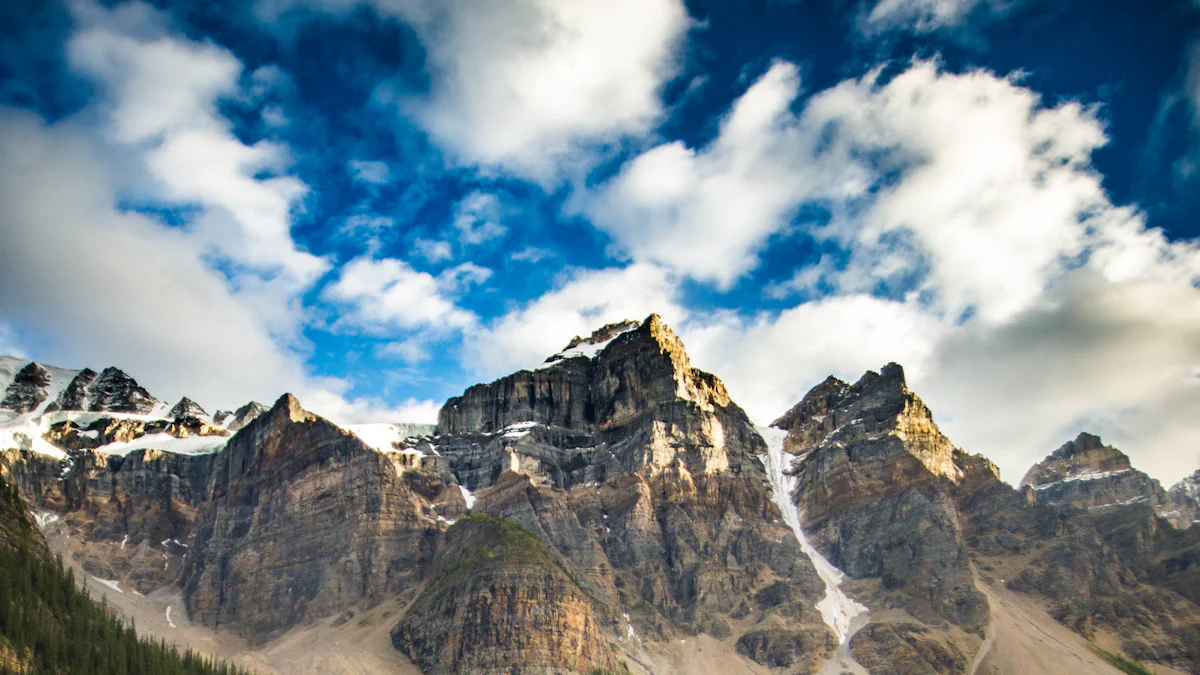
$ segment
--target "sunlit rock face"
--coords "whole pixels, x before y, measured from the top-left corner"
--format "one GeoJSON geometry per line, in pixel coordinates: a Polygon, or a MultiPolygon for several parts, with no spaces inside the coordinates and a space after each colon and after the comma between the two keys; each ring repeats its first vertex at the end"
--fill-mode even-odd
{"type": "MultiPolygon", "coordinates": [[[[837,643],[814,607],[825,588],[774,504],[759,456],[766,452],[765,443],[718,378],[692,367],[681,340],[655,314],[642,321],[621,322],[575,339],[538,369],[515,373],[450,399],[441,410],[435,443],[458,478],[475,495],[474,513],[498,516],[522,524],[541,538],[550,554],[572,572],[592,606],[597,622],[612,634],[627,639],[683,638],[705,632],[724,639],[733,636],[734,624],[752,617],[750,629],[762,631],[786,624],[814,648],[804,659],[824,660],[837,643]]],[[[748,653],[769,660],[778,650],[756,638],[748,653]]]]}

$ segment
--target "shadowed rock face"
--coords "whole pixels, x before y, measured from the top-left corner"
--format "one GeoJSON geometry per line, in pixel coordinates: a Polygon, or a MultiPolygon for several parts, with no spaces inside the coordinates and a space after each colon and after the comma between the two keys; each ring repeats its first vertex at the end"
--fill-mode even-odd
{"type": "Polygon", "coordinates": [[[6,389],[3,399],[0,403],[0,408],[6,409],[19,414],[27,413],[34,410],[45,401],[48,396],[47,389],[51,381],[50,373],[36,362],[31,362],[17,372],[13,380],[6,389]]]}
{"type": "MultiPolygon", "coordinates": [[[[965,475],[955,458],[967,461],[938,430],[927,407],[906,386],[902,368],[891,363],[878,373],[869,372],[852,386],[831,377],[814,389],[796,406],[773,424],[790,432],[784,446],[799,457],[793,469],[799,479],[795,498],[809,539],[830,561],[852,577],[878,580],[877,594],[871,607],[901,607],[920,620],[938,625],[944,619],[970,632],[981,633],[988,614],[986,599],[974,586],[950,488],[965,475]]],[[[857,638],[856,647],[869,641],[873,632],[857,638]]],[[[977,468],[994,471],[994,465],[977,468]]],[[[878,633],[892,640],[892,633],[878,633]]]]}
{"type": "Polygon", "coordinates": [[[128,375],[116,368],[110,367],[103,370],[99,375],[90,369],[81,370],[46,410],[50,411],[59,410],[148,414],[153,410],[158,401],[128,375]]]}
{"type": "Polygon", "coordinates": [[[214,455],[182,455],[153,450],[134,450],[126,456],[111,456],[86,450],[72,451],[65,461],[26,451],[9,450],[0,455],[0,466],[6,476],[38,510],[58,512],[68,524],[78,528],[87,544],[74,552],[86,571],[104,579],[126,579],[144,594],[176,580],[198,505],[202,502],[214,459],[214,455]]]}
{"type": "Polygon", "coordinates": [[[182,575],[185,602],[193,620],[213,628],[229,628],[258,644],[303,621],[331,615],[359,602],[378,602],[388,594],[406,591],[418,577],[421,562],[428,559],[439,524],[430,505],[448,495],[462,501],[444,465],[437,456],[422,457],[415,467],[398,453],[380,453],[363,444],[356,436],[300,408],[295,398],[286,394],[268,411],[238,433],[216,459],[193,530],[190,555],[182,575]]]}

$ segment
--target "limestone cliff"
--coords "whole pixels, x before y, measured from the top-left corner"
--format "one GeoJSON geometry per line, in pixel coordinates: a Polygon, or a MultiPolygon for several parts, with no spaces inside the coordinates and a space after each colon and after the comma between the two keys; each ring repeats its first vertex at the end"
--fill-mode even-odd
{"type": "Polygon", "coordinates": [[[437,501],[462,500],[441,457],[427,455],[411,458],[412,452],[382,453],[366,445],[355,435],[303,409],[295,398],[286,394],[268,411],[239,431],[216,457],[192,531],[191,550],[180,580],[191,619],[210,627],[230,629],[258,644],[301,622],[328,616],[360,603],[375,603],[389,595],[410,591],[421,570],[421,562],[431,557],[435,534],[445,526],[432,507],[437,501]]]}
{"type": "Polygon", "coordinates": [[[799,640],[815,649],[796,662],[823,661],[836,643],[814,606],[825,588],[774,504],[759,456],[767,451],[762,438],[716,377],[693,368],[680,340],[655,314],[642,321],[608,325],[589,337],[575,339],[539,369],[516,373],[448,400],[439,416],[437,445],[455,473],[477,498],[473,512],[503,517],[528,527],[575,576],[592,603],[598,622],[614,634],[660,639],[706,633],[723,639],[743,630],[760,631],[745,655],[775,661],[799,640]],[[784,623],[789,630],[769,632],[784,623]]]}
{"type": "Polygon", "coordinates": [[[459,673],[498,675],[518,672],[533,675],[555,675],[561,673],[619,672],[620,666],[592,609],[592,603],[577,579],[547,551],[540,537],[517,523],[500,518],[476,515],[457,522],[446,534],[446,541],[433,565],[430,582],[392,633],[394,644],[428,675],[453,675],[459,673]]]}

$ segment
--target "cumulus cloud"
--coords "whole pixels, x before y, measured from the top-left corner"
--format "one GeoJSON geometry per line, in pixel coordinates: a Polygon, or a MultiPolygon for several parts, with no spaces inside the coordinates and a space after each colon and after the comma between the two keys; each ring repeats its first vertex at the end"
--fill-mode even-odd
{"type": "Polygon", "coordinates": [[[37,346],[32,356],[61,366],[123,367],[164,400],[189,395],[213,409],[235,407],[250,398],[269,401],[284,391],[294,392],[309,408],[343,421],[429,412],[425,403],[398,410],[375,399],[348,396],[350,382],[308,376],[298,332],[302,322],[298,298],[327,267],[327,262],[298,248],[290,235],[290,211],[306,186],[286,173],[290,150],[278,144],[241,142],[217,107],[221,98],[244,96],[238,85],[242,64],[222,48],[186,39],[171,30],[164,15],[138,2],[110,9],[79,2],[73,8],[79,26],[68,42],[68,62],[99,85],[93,102],[73,118],[48,124],[30,112],[0,109],[0,229],[7,235],[0,256],[0,312],[37,346]],[[128,208],[132,206],[186,213],[186,223],[173,226],[128,208]]]}
{"type": "Polygon", "coordinates": [[[777,300],[796,292],[813,299],[778,313],[691,315],[680,328],[699,364],[721,375],[752,415],[763,422],[779,414],[830,372],[850,380],[893,359],[906,365],[912,385],[929,401],[954,441],[995,458],[1015,482],[1029,465],[1086,427],[1107,434],[1156,475],[1172,480],[1194,469],[1195,452],[1177,445],[1194,429],[1181,410],[1196,396],[1197,333],[1187,318],[1200,298],[1200,262],[1194,242],[1169,242],[1137,209],[1111,204],[1090,155],[1108,141],[1094,109],[1069,100],[1048,105],[1017,80],[982,71],[947,73],[934,62],[918,62],[890,79],[873,72],[812,95],[798,112],[792,110],[799,86],[793,66],[778,62],[734,104],[713,141],[700,150],[667,143],[632,160],[586,207],[634,261],[652,262],[722,288],[759,263],[757,252],[774,237],[802,232],[837,252],[764,289],[777,300]],[[789,214],[813,205],[829,212],[827,220],[792,223],[789,214]]]}
{"type": "Polygon", "coordinates": [[[860,189],[861,181],[854,176],[828,175],[814,160],[819,135],[788,109],[800,90],[798,69],[790,63],[777,62],[736,102],[721,123],[719,136],[703,149],[692,149],[677,141],[660,145],[632,159],[617,176],[579,203],[597,225],[614,236],[621,251],[634,260],[664,264],[694,278],[725,288],[758,264],[756,255],[771,234],[784,228],[803,201],[841,182],[852,190],[860,189]]]}
{"type": "Polygon", "coordinates": [[[101,100],[95,104],[106,112],[112,139],[139,154],[154,184],[149,187],[153,197],[180,204],[197,204],[204,210],[189,226],[209,249],[258,279],[246,279],[244,283],[261,287],[264,312],[283,295],[291,294],[313,282],[328,266],[327,262],[297,247],[290,235],[291,209],[308,188],[294,177],[282,175],[291,159],[287,147],[266,141],[246,145],[233,133],[232,125],[217,109],[220,99],[236,94],[242,66],[236,57],[216,45],[191,41],[170,33],[164,16],[140,3],[123,4],[110,11],[85,3],[75,6],[81,28],[67,42],[68,63],[103,85],[101,100]]]}
{"type": "Polygon", "coordinates": [[[456,306],[452,298],[448,296],[446,286],[459,284],[465,276],[478,279],[482,268],[461,269],[442,281],[426,272],[415,270],[404,261],[391,258],[375,259],[365,257],[353,260],[342,267],[337,280],[326,287],[322,293],[324,299],[341,306],[344,310],[338,320],[339,324],[372,330],[384,334],[393,329],[451,329],[467,327],[475,322],[474,315],[456,306]]]}
{"type": "Polygon", "coordinates": [[[502,206],[496,194],[478,191],[473,191],[458,201],[455,207],[452,223],[460,243],[465,246],[477,245],[505,235],[507,228],[500,223],[502,206]]]}
{"type": "Polygon", "coordinates": [[[692,22],[680,0],[616,0],[599,4],[580,0],[509,0],[485,3],[432,0],[261,0],[258,13],[268,20],[297,5],[340,15],[363,5],[413,26],[425,48],[431,88],[426,98],[393,92],[390,96],[453,156],[463,163],[497,167],[545,182],[556,182],[570,166],[591,162],[585,151],[629,136],[649,132],[662,115],[661,87],[678,72],[682,42],[692,22]]]}

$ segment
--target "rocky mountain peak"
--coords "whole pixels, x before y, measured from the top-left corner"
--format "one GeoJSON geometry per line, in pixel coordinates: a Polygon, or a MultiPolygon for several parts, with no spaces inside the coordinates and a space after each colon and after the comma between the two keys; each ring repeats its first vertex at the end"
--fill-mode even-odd
{"type": "Polygon", "coordinates": [[[316,415],[305,410],[297,398],[290,393],[285,393],[273,404],[271,408],[257,418],[258,423],[270,426],[285,422],[300,423],[316,419],[316,415]]]}
{"type": "Polygon", "coordinates": [[[573,349],[581,345],[595,345],[609,341],[618,335],[625,332],[636,329],[640,326],[640,322],[633,320],[626,320],[608,324],[592,332],[590,336],[586,337],[576,336],[567,344],[564,351],[573,349]]]}
{"type": "Polygon", "coordinates": [[[199,404],[184,396],[176,405],[172,407],[167,416],[173,419],[178,419],[186,417],[202,417],[207,416],[206,412],[199,404]]]}
{"type": "Polygon", "coordinates": [[[728,390],[718,378],[692,367],[681,340],[656,314],[642,321],[623,321],[603,327],[585,339],[571,340],[572,346],[551,357],[539,369],[519,371],[488,384],[471,386],[462,396],[449,399],[439,413],[438,432],[443,434],[499,432],[513,425],[527,424],[569,428],[586,432],[623,425],[656,406],[684,401],[708,411],[731,406],[728,390]]]}
{"type": "Polygon", "coordinates": [[[1105,445],[1099,436],[1085,432],[1061,446],[1029,470],[1019,484],[1026,493],[1040,503],[1068,505],[1095,510],[1131,504],[1142,503],[1157,507],[1169,504],[1170,499],[1157,480],[1132,467],[1129,457],[1113,446],[1105,445]]]}
{"type": "Polygon", "coordinates": [[[45,401],[48,395],[47,390],[51,381],[50,373],[40,365],[35,362],[30,362],[18,371],[5,391],[4,398],[0,403],[0,407],[21,414],[33,411],[45,401]]]}
{"type": "Polygon", "coordinates": [[[265,406],[255,401],[251,401],[232,412],[223,410],[216,412],[213,417],[214,423],[230,431],[236,432],[264,413],[268,410],[265,406]]]}
{"type": "Polygon", "coordinates": [[[932,413],[920,398],[907,388],[903,367],[895,363],[888,363],[879,372],[867,371],[853,386],[831,376],[815,387],[796,405],[771,425],[790,432],[785,446],[791,454],[803,455],[827,444],[848,445],[865,442],[877,442],[888,437],[900,441],[895,447],[914,455],[932,474],[957,480],[960,472],[953,461],[953,446],[934,423],[932,413]]]}
{"type": "Polygon", "coordinates": [[[148,414],[160,403],[131,377],[115,367],[108,367],[98,374],[89,368],[80,371],[63,390],[55,401],[47,410],[64,410],[148,414]]]}

